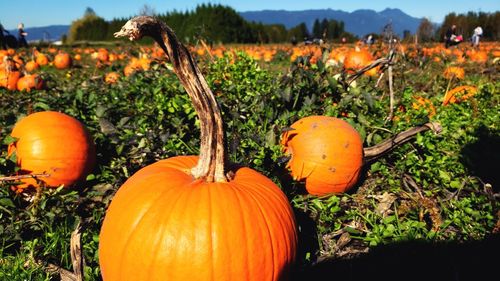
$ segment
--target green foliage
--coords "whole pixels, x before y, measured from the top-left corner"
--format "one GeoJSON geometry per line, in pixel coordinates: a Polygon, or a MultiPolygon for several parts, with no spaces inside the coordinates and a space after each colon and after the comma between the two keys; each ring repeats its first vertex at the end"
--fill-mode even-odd
{"type": "Polygon", "coordinates": [[[69,35],[67,39],[67,43],[72,43],[79,40],[100,41],[105,40],[106,35],[109,24],[102,18],[98,16],[88,7],[83,17],[72,22],[69,31],[69,35]]]}
{"type": "MultiPolygon", "coordinates": [[[[201,70],[222,108],[226,129],[230,161],[256,169],[268,176],[284,190],[296,212],[300,229],[301,247],[298,268],[327,257],[339,257],[340,237],[350,237],[346,249],[362,251],[374,246],[412,240],[435,241],[461,241],[481,239],[492,233],[500,206],[498,199],[498,177],[488,163],[498,164],[498,138],[500,134],[499,117],[498,79],[485,75],[468,75],[463,83],[478,85],[480,91],[474,98],[463,103],[440,106],[448,81],[439,76],[445,65],[400,58],[394,66],[396,96],[395,119],[387,121],[388,107],[387,86],[383,82],[376,88],[376,78],[362,77],[348,87],[341,85],[341,67],[328,64],[328,48],[314,65],[308,56],[297,58],[290,66],[288,57],[273,62],[270,66],[256,61],[242,53],[228,53],[219,59],[200,58],[201,70]],[[412,105],[416,96],[427,97],[438,110],[432,120],[443,124],[442,134],[421,133],[414,140],[395,149],[389,154],[365,165],[358,185],[349,193],[317,198],[305,194],[303,183],[292,180],[285,166],[286,159],[279,145],[281,132],[301,117],[321,114],[345,119],[359,131],[363,138],[365,147],[373,145],[394,134],[429,121],[429,113],[425,108],[415,109],[412,105]],[[302,246],[305,239],[310,239],[312,246],[302,246]]],[[[69,247],[71,233],[79,223],[82,227],[82,243],[86,266],[86,280],[100,280],[98,261],[98,235],[105,211],[116,190],[137,170],[160,159],[178,155],[198,154],[199,141],[198,122],[188,97],[168,63],[154,62],[150,71],[137,73],[112,85],[105,84],[101,78],[105,72],[123,66],[116,64],[104,69],[82,67],[62,72],[50,67],[42,68],[49,89],[29,93],[11,92],[0,88],[0,135],[3,141],[0,156],[0,175],[15,175],[15,158],[7,155],[6,146],[14,140],[8,136],[17,120],[33,111],[57,110],[75,117],[86,125],[95,140],[98,165],[88,179],[73,189],[56,189],[31,191],[24,195],[15,193],[10,182],[0,182],[0,280],[52,280],[58,277],[46,269],[51,263],[66,269],[72,269],[69,247]]],[[[467,64],[467,73],[478,73],[477,65],[467,64]]]]}

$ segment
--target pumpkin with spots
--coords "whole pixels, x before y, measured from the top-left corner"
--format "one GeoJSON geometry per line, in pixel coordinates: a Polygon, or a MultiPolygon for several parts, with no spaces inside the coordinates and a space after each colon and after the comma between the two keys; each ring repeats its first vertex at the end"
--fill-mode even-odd
{"type": "Polygon", "coordinates": [[[308,193],[319,196],[336,193],[341,193],[346,191],[355,185],[359,177],[361,168],[363,164],[363,145],[361,137],[357,131],[347,122],[337,118],[325,116],[310,116],[301,119],[294,123],[289,130],[282,135],[281,145],[283,146],[285,153],[292,156],[286,167],[291,170],[291,174],[295,180],[305,180],[305,186],[308,193]]]}

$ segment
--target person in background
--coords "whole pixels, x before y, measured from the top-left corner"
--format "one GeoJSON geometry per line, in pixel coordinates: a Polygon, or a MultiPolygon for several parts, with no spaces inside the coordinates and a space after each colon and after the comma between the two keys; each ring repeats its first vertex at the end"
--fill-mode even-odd
{"type": "Polygon", "coordinates": [[[472,39],[472,46],[476,48],[479,48],[479,43],[481,35],[482,37],[483,31],[483,30],[481,26],[477,26],[474,30],[473,32],[472,39]]]}
{"type": "Polygon", "coordinates": [[[3,25],[0,22],[0,48],[4,49],[3,50],[7,49],[7,46],[5,40],[4,33],[5,31],[8,35],[9,33],[8,31],[4,29],[3,25]]]}
{"type": "Polygon", "coordinates": [[[18,39],[19,47],[28,47],[28,46],[27,42],[25,38],[28,34],[28,33],[24,31],[24,24],[22,23],[21,22],[18,26],[18,39]]]}
{"type": "Polygon", "coordinates": [[[447,48],[452,45],[454,45],[454,43],[455,41],[457,36],[456,31],[456,25],[454,24],[446,31],[445,38],[445,48],[447,48]]]}
{"type": "Polygon", "coordinates": [[[371,33],[367,38],[366,40],[366,44],[368,45],[372,45],[374,43],[373,36],[371,33]]]}

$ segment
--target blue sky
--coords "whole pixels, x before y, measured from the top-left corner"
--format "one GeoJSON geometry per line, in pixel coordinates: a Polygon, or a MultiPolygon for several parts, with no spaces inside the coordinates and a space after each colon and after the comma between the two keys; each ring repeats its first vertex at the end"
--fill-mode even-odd
{"type": "Polygon", "coordinates": [[[247,11],[269,9],[300,10],[309,9],[321,9],[328,8],[350,12],[359,9],[372,9],[376,11],[380,11],[386,8],[397,8],[414,17],[428,17],[434,22],[441,22],[446,14],[450,12],[463,13],[469,11],[482,12],[492,12],[500,10],[500,0],[470,0],[466,1],[460,0],[421,0],[415,1],[399,0],[345,0],[341,1],[329,0],[248,0],[244,1],[226,0],[211,1],[185,0],[157,0],[153,1],[113,0],[18,0],[12,1],[2,0],[0,4],[0,21],[6,29],[15,29],[19,22],[23,22],[26,27],[32,27],[56,24],[70,24],[72,20],[81,17],[87,6],[94,9],[98,15],[108,20],[118,17],[129,17],[136,14],[145,3],[160,13],[172,10],[190,10],[202,3],[212,3],[228,5],[239,11],[247,11]]]}

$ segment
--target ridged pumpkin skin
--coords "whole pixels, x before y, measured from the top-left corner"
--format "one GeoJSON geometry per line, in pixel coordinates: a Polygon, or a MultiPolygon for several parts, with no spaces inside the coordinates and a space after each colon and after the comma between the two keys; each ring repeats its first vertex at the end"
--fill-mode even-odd
{"type": "Polygon", "coordinates": [[[194,180],[189,171],[198,161],[198,156],[179,156],[157,162],[140,170],[126,181],[116,194],[107,211],[100,234],[99,259],[103,280],[107,281],[178,280],[282,280],[295,259],[297,239],[294,215],[285,195],[270,179],[249,168],[241,168],[236,171],[234,179],[226,183],[208,183],[203,180],[194,180]]]}
{"type": "Polygon", "coordinates": [[[319,196],[336,193],[341,193],[346,191],[356,184],[359,176],[363,161],[363,145],[362,140],[358,132],[349,124],[345,121],[333,117],[321,116],[311,116],[300,119],[291,126],[294,130],[287,131],[282,136],[281,143],[286,154],[290,154],[291,158],[287,165],[291,172],[292,177],[296,180],[305,180],[305,185],[308,193],[319,196]]]}
{"type": "MultiPolygon", "coordinates": [[[[40,177],[39,180],[43,181],[48,187],[57,187],[63,184],[68,187],[80,180],[85,178],[92,169],[95,161],[95,149],[93,141],[86,129],[77,119],[63,113],[48,111],[31,114],[17,122],[11,134],[12,137],[18,138],[17,142],[9,145],[8,150],[9,155],[15,151],[17,156],[17,162],[22,174],[29,173],[49,173],[50,177],[40,177]]],[[[23,179],[24,184],[17,186],[22,189],[31,185],[37,186],[36,180],[32,179],[23,179]]]]}

